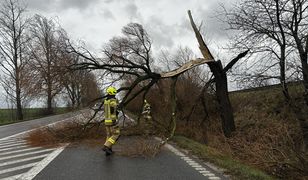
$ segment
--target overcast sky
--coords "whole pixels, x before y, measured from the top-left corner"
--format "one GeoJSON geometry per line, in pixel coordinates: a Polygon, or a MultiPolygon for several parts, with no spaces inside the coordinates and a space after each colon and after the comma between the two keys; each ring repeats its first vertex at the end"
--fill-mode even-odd
{"type": "MultiPolygon", "coordinates": [[[[204,30],[209,46],[216,58],[225,59],[226,52],[223,49],[228,41],[227,36],[226,25],[214,18],[222,2],[227,7],[232,2],[239,0],[145,0],[24,0],[27,5],[28,11],[31,15],[37,13],[49,17],[56,17],[61,25],[68,33],[71,38],[85,41],[88,47],[93,51],[97,51],[114,36],[120,35],[122,27],[131,22],[136,22],[142,24],[149,34],[153,42],[154,54],[158,54],[162,49],[166,50],[175,49],[180,46],[186,46],[191,48],[197,53],[199,53],[197,41],[195,39],[194,34],[191,28],[187,14],[187,10],[191,10],[196,23],[203,23],[204,30]]],[[[3,99],[3,95],[1,92],[0,103],[3,99]]]]}
{"type": "Polygon", "coordinates": [[[190,26],[187,14],[188,9],[192,10],[193,15],[197,23],[203,21],[205,32],[210,41],[210,47],[215,51],[219,51],[217,47],[225,44],[227,35],[223,23],[219,22],[214,17],[219,7],[220,2],[228,6],[229,0],[176,0],[25,0],[27,4],[30,13],[38,13],[48,17],[57,17],[61,25],[73,39],[83,39],[91,49],[99,50],[111,37],[121,34],[121,28],[130,22],[136,22],[142,24],[148,32],[152,39],[155,53],[159,52],[160,49],[168,49],[180,46],[187,46],[198,51],[198,46],[190,26]]]}

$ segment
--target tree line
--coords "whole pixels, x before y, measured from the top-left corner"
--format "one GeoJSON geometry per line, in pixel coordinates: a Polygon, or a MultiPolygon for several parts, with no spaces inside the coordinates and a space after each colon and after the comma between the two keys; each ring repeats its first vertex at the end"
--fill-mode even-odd
{"type": "Polygon", "coordinates": [[[58,24],[56,19],[48,18],[37,14],[31,17],[28,17],[26,6],[17,0],[5,0],[0,7],[0,58],[1,76],[0,81],[5,91],[7,98],[13,103],[16,110],[16,116],[19,121],[23,119],[23,109],[29,102],[41,99],[45,100],[46,114],[52,114],[55,106],[55,97],[60,96],[67,99],[67,104],[72,107],[76,108],[87,104],[92,99],[99,95],[99,91],[95,75],[89,71],[85,70],[73,70],[68,69],[71,65],[81,61],[81,57],[67,53],[65,46],[68,36],[64,29],[58,24]]]}

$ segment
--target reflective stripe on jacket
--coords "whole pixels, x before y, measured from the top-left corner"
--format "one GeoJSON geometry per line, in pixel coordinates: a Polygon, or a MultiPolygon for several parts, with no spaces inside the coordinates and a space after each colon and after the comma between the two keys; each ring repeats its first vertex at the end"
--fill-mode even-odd
{"type": "Polygon", "coordinates": [[[113,98],[109,99],[105,99],[104,102],[104,109],[105,121],[105,125],[112,125],[116,124],[117,118],[117,107],[118,103],[117,99],[113,98]]]}

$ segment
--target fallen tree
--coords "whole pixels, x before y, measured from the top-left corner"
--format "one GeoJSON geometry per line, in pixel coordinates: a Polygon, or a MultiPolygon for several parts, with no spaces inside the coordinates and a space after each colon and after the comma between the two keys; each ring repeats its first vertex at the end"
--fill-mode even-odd
{"type": "MultiPolygon", "coordinates": [[[[235,128],[233,114],[227,91],[227,80],[226,73],[238,60],[246,55],[248,51],[242,53],[228,64],[225,69],[222,66],[220,61],[215,61],[195,24],[189,10],[188,14],[202,53],[204,57],[189,61],[177,69],[168,72],[158,73],[153,71],[151,65],[153,61],[151,54],[151,41],[147,33],[140,24],[134,23],[130,23],[122,29],[123,37],[114,37],[103,50],[105,57],[103,58],[97,58],[85,48],[81,47],[77,49],[70,43],[68,43],[68,51],[82,57],[85,61],[74,65],[72,68],[77,69],[102,70],[117,76],[122,78],[128,76],[133,77],[133,82],[125,87],[121,87],[118,92],[126,91],[119,107],[122,109],[135,98],[142,93],[144,99],[151,88],[161,79],[172,79],[171,91],[172,109],[170,122],[173,126],[168,139],[173,136],[176,125],[176,90],[175,88],[178,77],[185,72],[193,68],[202,64],[208,64],[215,78],[216,88],[216,96],[220,107],[220,111],[224,133],[226,137],[230,137],[235,128]],[[138,86],[140,89],[136,90],[138,86]]],[[[96,116],[97,112],[93,115],[93,118],[89,119],[88,124],[96,116]]]]}

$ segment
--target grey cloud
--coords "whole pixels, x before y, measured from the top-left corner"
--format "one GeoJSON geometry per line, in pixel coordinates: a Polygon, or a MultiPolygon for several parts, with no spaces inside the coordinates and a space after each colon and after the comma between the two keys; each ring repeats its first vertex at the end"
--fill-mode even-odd
{"type": "Polygon", "coordinates": [[[125,11],[130,18],[137,18],[138,16],[138,6],[137,8],[136,4],[132,3],[128,3],[130,4],[127,4],[124,8],[125,11]]]}
{"type": "Polygon", "coordinates": [[[104,0],[104,2],[108,4],[113,2],[113,0],[104,0]]]}
{"type": "Polygon", "coordinates": [[[62,1],[58,2],[58,7],[61,8],[65,9],[70,8],[76,8],[81,10],[85,9],[90,6],[90,5],[95,3],[100,1],[98,0],[60,0],[62,1]]]}
{"type": "Polygon", "coordinates": [[[27,2],[26,3],[28,8],[32,9],[43,10],[47,10],[51,8],[49,7],[54,7],[55,3],[53,0],[45,0],[42,4],[42,0],[27,0],[27,2]]]}
{"type": "Polygon", "coordinates": [[[152,16],[147,22],[145,26],[146,26],[146,29],[149,33],[154,42],[154,44],[163,46],[168,47],[172,47],[174,44],[173,40],[173,36],[172,36],[174,32],[172,32],[173,28],[172,27],[165,24],[159,18],[152,16]]]}
{"type": "MultiPolygon", "coordinates": [[[[215,1],[211,1],[207,4],[210,6],[207,6],[205,10],[204,7],[199,7],[197,12],[195,14],[197,19],[199,23],[202,21],[204,25],[204,29],[203,30],[205,34],[210,35],[211,35],[213,41],[214,40],[225,40],[231,32],[227,30],[228,26],[228,24],[223,22],[219,19],[223,17],[221,14],[222,10],[222,9],[219,3],[215,1]]],[[[231,0],[228,4],[224,3],[226,7],[230,6],[231,0]]]]}
{"type": "Polygon", "coordinates": [[[104,9],[101,14],[102,14],[103,17],[108,20],[108,19],[113,20],[115,20],[114,14],[109,10],[108,9],[104,9]]]}
{"type": "Polygon", "coordinates": [[[62,10],[73,8],[81,10],[85,10],[86,9],[91,5],[99,2],[99,0],[57,0],[59,1],[51,0],[44,0],[42,3],[42,0],[27,0],[28,7],[31,9],[35,9],[47,11],[62,10]]]}

